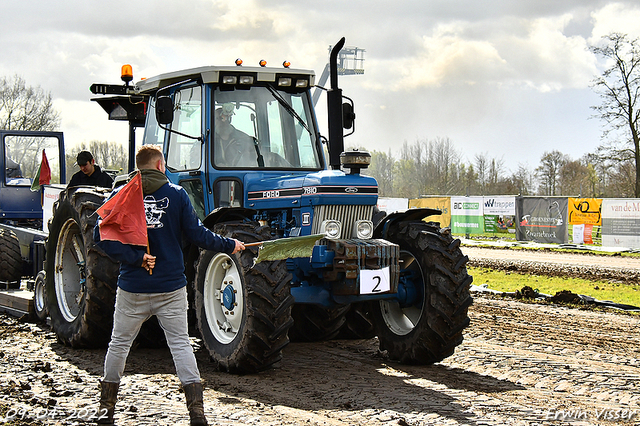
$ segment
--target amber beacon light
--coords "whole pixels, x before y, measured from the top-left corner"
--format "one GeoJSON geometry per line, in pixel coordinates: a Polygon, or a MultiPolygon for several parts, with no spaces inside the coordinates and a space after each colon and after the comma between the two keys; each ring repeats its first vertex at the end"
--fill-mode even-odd
{"type": "Polygon", "coordinates": [[[133,79],[133,73],[132,66],[128,64],[126,64],[122,66],[121,71],[121,78],[125,83],[127,86],[133,79]]]}

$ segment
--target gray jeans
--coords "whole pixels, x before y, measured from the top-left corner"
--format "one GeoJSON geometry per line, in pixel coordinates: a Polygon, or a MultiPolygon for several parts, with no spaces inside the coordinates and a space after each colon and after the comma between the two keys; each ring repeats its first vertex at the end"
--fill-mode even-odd
{"type": "Polygon", "coordinates": [[[188,306],[186,288],[184,287],[169,293],[131,293],[118,288],[116,294],[114,322],[111,338],[105,360],[103,381],[108,382],[119,383],[124,371],[126,360],[132,344],[144,322],[155,314],[165,334],[167,342],[171,352],[178,377],[183,385],[200,382],[200,375],[193,350],[189,341],[187,319],[187,310],[188,306]]]}

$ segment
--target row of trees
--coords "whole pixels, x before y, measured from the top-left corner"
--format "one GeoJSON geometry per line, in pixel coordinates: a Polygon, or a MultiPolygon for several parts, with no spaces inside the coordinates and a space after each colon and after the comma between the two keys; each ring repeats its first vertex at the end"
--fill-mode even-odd
{"type": "Polygon", "coordinates": [[[475,155],[472,161],[464,162],[461,155],[449,138],[438,138],[431,140],[417,140],[411,145],[405,142],[397,158],[390,152],[372,151],[372,165],[363,172],[377,179],[381,196],[390,197],[417,198],[423,195],[527,195],[601,197],[615,198],[620,197],[635,197],[635,168],[632,160],[612,161],[606,155],[588,154],[576,160],[558,150],[544,153],[538,166],[532,170],[527,164],[518,164],[514,171],[507,168],[503,159],[490,157],[487,153],[475,155]]]}

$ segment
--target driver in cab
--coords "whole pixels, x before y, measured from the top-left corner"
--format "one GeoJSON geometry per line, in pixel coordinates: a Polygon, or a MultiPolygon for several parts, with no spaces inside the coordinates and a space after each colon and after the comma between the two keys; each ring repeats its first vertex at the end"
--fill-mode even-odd
{"type": "Polygon", "coordinates": [[[231,123],[232,116],[235,114],[233,103],[226,103],[215,110],[214,115],[215,120],[214,124],[216,156],[215,165],[226,167],[237,166],[257,166],[254,143],[254,139],[245,133],[235,128],[231,123]]]}

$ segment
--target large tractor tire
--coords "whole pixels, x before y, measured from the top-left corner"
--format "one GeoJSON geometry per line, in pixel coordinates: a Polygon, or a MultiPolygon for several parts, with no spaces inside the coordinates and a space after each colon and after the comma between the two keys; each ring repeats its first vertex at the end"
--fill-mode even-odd
{"type": "Polygon", "coordinates": [[[21,277],[23,269],[23,263],[19,241],[15,233],[9,229],[0,228],[0,281],[6,284],[8,288],[19,288],[21,283],[21,277]]]}
{"type": "Polygon", "coordinates": [[[120,266],[95,246],[93,238],[93,230],[97,220],[96,210],[103,202],[110,191],[97,188],[78,187],[62,192],[58,201],[54,204],[53,217],[49,226],[50,231],[47,243],[46,270],[46,286],[47,304],[52,328],[62,343],[75,348],[84,347],[104,347],[109,342],[112,326],[116,284],[120,266]]]}
{"type": "Polygon", "coordinates": [[[454,353],[454,349],[463,342],[463,330],[469,325],[468,308],[472,302],[469,290],[472,279],[468,274],[466,268],[468,257],[463,255],[459,247],[460,241],[452,237],[449,228],[441,230],[438,224],[419,221],[405,221],[393,226],[389,231],[387,239],[399,245],[401,262],[400,285],[406,290],[407,298],[403,304],[396,300],[372,302],[371,311],[379,340],[381,350],[386,350],[390,358],[408,364],[429,364],[438,362],[454,353]]]}
{"type": "MultiPolygon", "coordinates": [[[[77,187],[62,192],[59,199],[54,205],[53,217],[49,225],[50,233],[47,241],[46,274],[45,288],[46,304],[52,328],[62,343],[75,348],[88,348],[105,347],[110,340],[112,328],[116,289],[119,272],[119,263],[112,259],[96,246],[93,237],[93,230],[98,218],[95,212],[110,193],[109,189],[86,187],[77,187]]],[[[164,333],[156,318],[152,317],[143,324],[134,345],[154,348],[167,346],[164,333]]]]}
{"type": "Polygon", "coordinates": [[[350,305],[331,308],[316,305],[300,304],[293,305],[292,314],[294,321],[293,326],[289,332],[290,339],[294,342],[310,342],[315,341],[330,340],[336,337],[346,322],[346,315],[350,309],[350,305]]]}
{"type": "MultiPolygon", "coordinates": [[[[289,343],[288,330],[292,325],[291,310],[294,300],[290,293],[291,276],[288,272],[284,261],[263,262],[253,265],[258,249],[250,248],[234,255],[203,250],[196,264],[195,295],[197,325],[204,343],[213,361],[220,370],[233,373],[252,373],[267,369],[282,359],[282,349],[289,343]]],[[[249,242],[271,239],[269,228],[252,223],[229,223],[216,225],[214,231],[221,235],[249,242]]]]}

